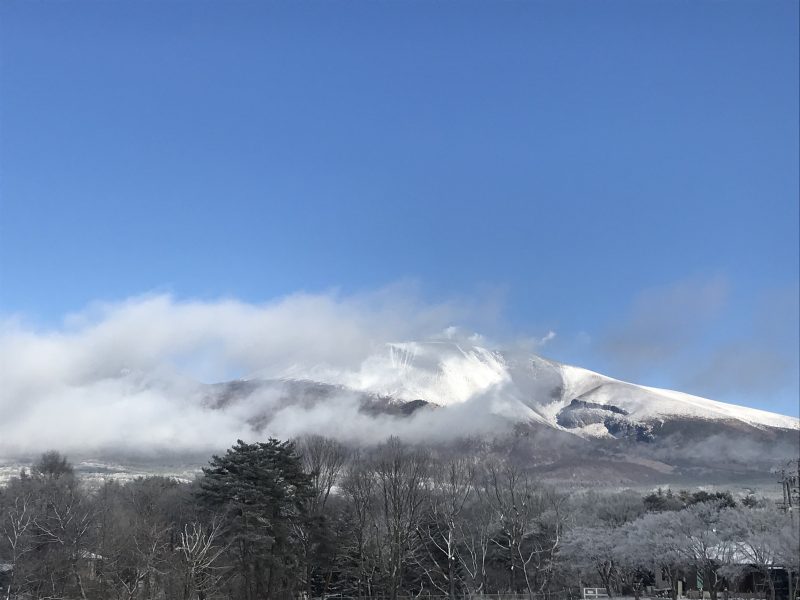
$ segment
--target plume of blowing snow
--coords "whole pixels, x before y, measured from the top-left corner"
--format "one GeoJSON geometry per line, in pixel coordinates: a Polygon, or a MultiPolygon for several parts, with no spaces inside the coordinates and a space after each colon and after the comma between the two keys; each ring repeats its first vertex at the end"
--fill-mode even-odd
{"type": "MultiPolygon", "coordinates": [[[[271,435],[288,436],[320,430],[342,437],[357,434],[377,441],[390,433],[425,436],[454,431],[453,422],[478,429],[494,426],[493,419],[476,418],[472,411],[484,410],[485,402],[468,402],[449,409],[447,415],[430,411],[405,419],[362,413],[355,395],[343,391],[320,402],[285,404],[276,389],[265,389],[231,405],[211,406],[206,384],[240,378],[287,378],[299,373],[343,373],[358,379],[366,360],[395,340],[430,338],[436,331],[452,338],[459,333],[450,324],[468,315],[469,309],[453,304],[426,305],[386,289],[378,294],[344,298],[335,294],[295,295],[262,306],[236,301],[180,302],[167,295],[141,297],[114,304],[97,305],[68,319],[56,330],[37,330],[10,319],[0,328],[0,363],[3,375],[0,390],[0,456],[31,454],[50,447],[73,453],[112,452],[145,454],[149,452],[205,453],[226,447],[237,438],[250,439],[271,435]]],[[[479,389],[465,391],[463,401],[503,386],[487,372],[479,389]]]]}

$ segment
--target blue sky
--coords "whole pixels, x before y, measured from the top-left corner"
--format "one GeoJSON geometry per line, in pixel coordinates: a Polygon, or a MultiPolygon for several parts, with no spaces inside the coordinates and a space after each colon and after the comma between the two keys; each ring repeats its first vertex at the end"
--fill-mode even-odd
{"type": "Polygon", "coordinates": [[[798,70],[798,3],[793,1],[625,2],[185,2],[7,2],[0,3],[0,311],[48,329],[92,303],[166,291],[181,299],[233,298],[256,304],[297,292],[359,294],[410,280],[426,302],[478,299],[498,309],[491,322],[465,323],[499,338],[556,335],[540,352],[614,376],[798,415],[798,70]]]}

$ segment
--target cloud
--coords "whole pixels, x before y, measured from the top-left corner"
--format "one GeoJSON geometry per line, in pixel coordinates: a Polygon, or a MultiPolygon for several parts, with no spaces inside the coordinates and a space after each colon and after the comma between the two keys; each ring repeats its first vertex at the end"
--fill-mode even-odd
{"type": "MultiPolygon", "coordinates": [[[[460,299],[438,303],[424,302],[414,288],[402,284],[363,294],[295,294],[258,305],[237,300],[185,301],[166,295],[146,295],[114,303],[98,303],[66,318],[61,326],[43,330],[14,317],[0,323],[0,457],[29,456],[52,447],[76,455],[172,453],[204,456],[229,446],[234,440],[322,432],[345,439],[377,442],[394,433],[410,439],[441,439],[495,430],[503,425],[499,415],[516,418],[537,418],[518,398],[545,397],[553,382],[543,380],[530,389],[514,389],[508,370],[479,355],[461,352],[473,345],[507,348],[512,353],[537,352],[557,338],[555,332],[497,341],[473,333],[476,325],[499,322],[496,303],[460,299]],[[237,379],[304,378],[412,399],[437,399],[446,392],[452,396],[452,407],[419,411],[409,418],[361,411],[363,396],[333,386],[323,395],[308,395],[299,403],[286,386],[265,386],[225,403],[209,384],[237,379]],[[412,344],[394,344],[410,340],[451,344],[449,353],[412,344]],[[409,355],[419,370],[411,385],[403,379],[409,355]]],[[[728,289],[724,279],[706,281],[689,281],[643,292],[634,303],[629,317],[598,342],[585,342],[605,353],[621,369],[650,369],[670,374],[676,388],[728,400],[729,394],[791,393],[797,389],[797,290],[766,298],[747,329],[708,345],[706,337],[726,303],[728,289]]]]}
{"type": "Polygon", "coordinates": [[[671,359],[694,346],[709,323],[721,313],[728,297],[728,285],[725,279],[718,277],[709,280],[689,279],[664,286],[647,289],[639,293],[633,302],[626,319],[616,324],[600,341],[600,351],[613,363],[627,373],[636,373],[640,370],[671,359]]]}
{"type": "Polygon", "coordinates": [[[610,375],[641,383],[671,388],[733,403],[750,404],[757,398],[763,409],[796,414],[796,400],[798,392],[798,340],[800,303],[797,283],[785,288],[765,290],[732,290],[724,277],[706,279],[694,278],[644,290],[635,297],[623,318],[596,335],[591,345],[594,360],[610,375]]]}
{"type": "Polygon", "coordinates": [[[798,285],[767,292],[760,297],[752,314],[739,328],[732,340],[719,345],[703,361],[698,361],[681,381],[682,385],[708,395],[743,400],[754,397],[770,399],[782,395],[797,399],[800,374],[800,349],[798,345],[798,333],[800,329],[800,295],[798,285]]]}
{"type": "Polygon", "coordinates": [[[66,318],[62,327],[43,331],[25,325],[20,319],[9,319],[0,325],[0,363],[3,375],[0,390],[0,456],[36,453],[51,446],[72,453],[117,451],[126,453],[218,451],[239,438],[252,439],[269,433],[285,437],[311,430],[333,432],[345,437],[348,431],[371,432],[380,437],[398,431],[419,435],[432,429],[457,433],[459,415],[483,428],[488,420],[465,417],[477,404],[442,413],[430,414],[403,420],[359,413],[359,397],[343,392],[309,404],[285,404],[281,390],[267,389],[219,409],[209,406],[209,383],[242,377],[277,378],[299,372],[358,372],[367,359],[391,342],[441,337],[444,330],[451,339],[472,343],[480,339],[452,325],[479,319],[486,309],[479,303],[460,301],[425,303],[409,286],[394,286],[370,293],[346,296],[338,293],[292,295],[262,305],[229,299],[214,301],[180,301],[168,295],[141,296],[116,303],[97,304],[66,318]]]}
{"type": "Polygon", "coordinates": [[[764,345],[762,340],[738,340],[717,348],[706,361],[701,362],[696,368],[685,377],[685,385],[711,397],[723,397],[769,395],[782,391],[786,384],[786,374],[794,366],[789,356],[764,345]]]}
{"type": "Polygon", "coordinates": [[[544,346],[551,341],[556,338],[556,334],[554,331],[550,330],[546,335],[539,339],[538,344],[540,347],[544,346]]]}

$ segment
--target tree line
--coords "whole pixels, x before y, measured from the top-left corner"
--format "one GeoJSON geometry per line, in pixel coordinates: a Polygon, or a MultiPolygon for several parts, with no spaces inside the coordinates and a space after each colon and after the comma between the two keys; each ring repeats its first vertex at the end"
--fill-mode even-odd
{"type": "Polygon", "coordinates": [[[785,567],[795,588],[800,559],[798,520],[751,496],[737,502],[730,493],[658,492],[644,496],[631,491],[609,493],[571,492],[540,484],[518,460],[483,452],[459,453],[405,444],[395,437],[371,449],[352,450],[334,440],[311,435],[295,441],[239,442],[222,455],[213,457],[194,482],[151,476],[122,483],[109,481],[90,491],[81,482],[66,458],[56,452],[45,453],[37,464],[0,488],[0,587],[7,599],[121,599],[242,600],[331,597],[384,598],[431,595],[459,598],[499,592],[525,593],[572,592],[583,584],[604,587],[609,596],[637,592],[661,573],[675,598],[678,579],[690,569],[701,575],[711,597],[749,572],[760,573],[774,600],[773,566],[785,567]]]}

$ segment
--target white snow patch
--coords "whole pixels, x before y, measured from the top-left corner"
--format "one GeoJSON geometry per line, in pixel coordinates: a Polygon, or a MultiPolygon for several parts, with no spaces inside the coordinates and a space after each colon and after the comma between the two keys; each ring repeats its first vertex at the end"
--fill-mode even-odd
{"type": "Polygon", "coordinates": [[[680,392],[633,384],[611,378],[581,368],[563,365],[562,369],[565,391],[565,399],[567,403],[573,398],[586,394],[588,401],[600,404],[612,404],[627,411],[630,417],[636,420],[651,420],[666,417],[683,417],[722,420],[737,420],[756,426],[764,426],[791,429],[800,429],[800,421],[796,418],[747,407],[720,402],[680,392]]]}

